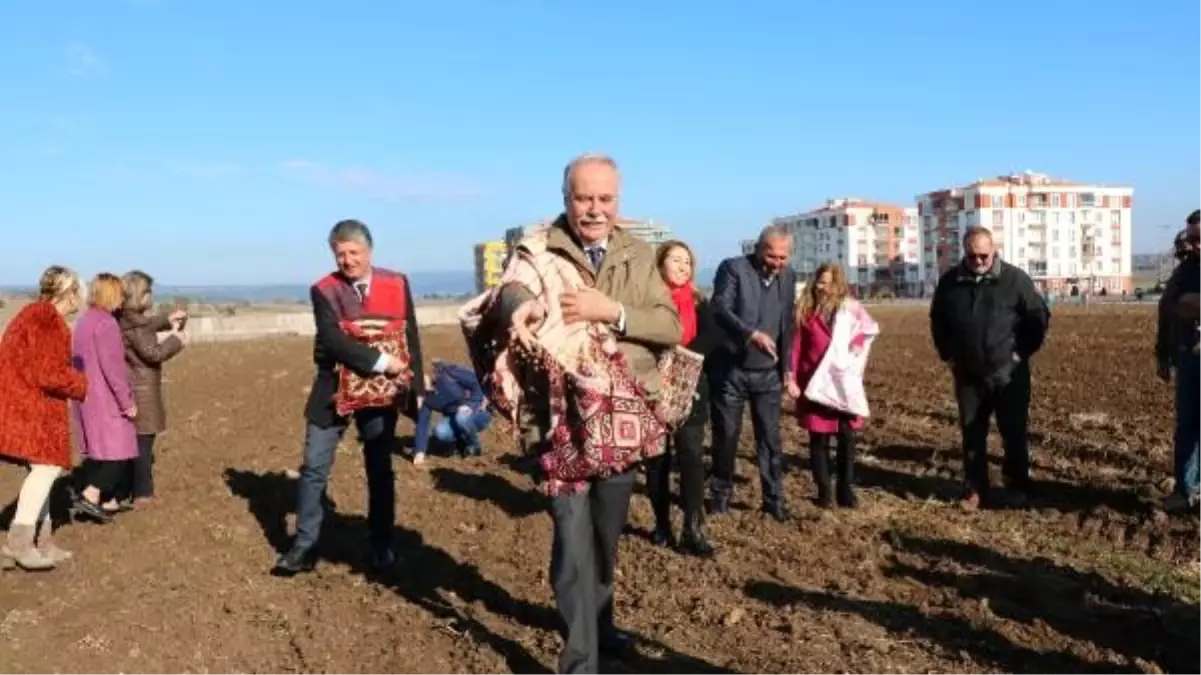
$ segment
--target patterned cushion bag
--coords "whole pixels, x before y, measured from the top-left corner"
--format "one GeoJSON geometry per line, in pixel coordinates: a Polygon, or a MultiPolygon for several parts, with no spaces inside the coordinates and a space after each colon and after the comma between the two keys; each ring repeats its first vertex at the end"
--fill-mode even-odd
{"type": "Polygon", "coordinates": [[[681,346],[678,346],[660,356],[658,367],[661,377],[661,388],[656,408],[661,419],[673,430],[677,428],[687,420],[697,396],[697,386],[704,367],[704,356],[681,346]]]}
{"type": "Polygon", "coordinates": [[[392,407],[411,385],[412,372],[405,330],[405,319],[392,320],[366,318],[343,321],[340,326],[347,335],[400,361],[402,365],[402,374],[396,378],[383,374],[371,374],[363,375],[346,366],[338,366],[338,387],[335,397],[335,408],[338,415],[347,416],[360,409],[392,407]]]}

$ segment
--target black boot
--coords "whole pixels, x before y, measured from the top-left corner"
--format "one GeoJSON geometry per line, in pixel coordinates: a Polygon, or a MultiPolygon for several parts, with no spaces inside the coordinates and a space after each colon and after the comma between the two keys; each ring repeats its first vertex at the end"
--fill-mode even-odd
{"type": "Polygon", "coordinates": [[[657,546],[674,547],[675,539],[672,530],[670,518],[670,455],[665,455],[654,459],[648,466],[647,479],[648,495],[650,499],[655,519],[655,524],[651,539],[652,543],[657,546]]]}
{"type": "Polygon", "coordinates": [[[855,432],[849,428],[849,424],[844,421],[840,427],[836,460],[837,482],[837,502],[840,507],[847,508],[857,508],[857,500],[854,490],[855,432]]]}
{"type": "Polygon", "coordinates": [[[682,534],[679,549],[682,553],[701,558],[714,558],[716,549],[706,540],[703,529],[703,514],[698,511],[685,514],[684,528],[682,534]]]}
{"type": "Polygon", "coordinates": [[[814,482],[817,489],[816,505],[823,509],[832,507],[831,482],[829,468],[829,435],[810,432],[810,463],[814,482]]]}

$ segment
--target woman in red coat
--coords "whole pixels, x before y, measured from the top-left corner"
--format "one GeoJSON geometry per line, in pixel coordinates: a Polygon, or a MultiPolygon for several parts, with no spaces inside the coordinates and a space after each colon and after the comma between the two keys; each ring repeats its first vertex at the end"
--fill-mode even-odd
{"type": "Polygon", "coordinates": [[[26,465],[30,471],[22,485],[2,558],[28,570],[50,569],[71,555],[52,545],[48,498],[54,482],[71,464],[68,407],[68,399],[82,400],[86,392],[86,378],[72,364],[70,330],[65,318],[76,314],[81,304],[80,282],[75,273],[65,267],[51,266],[41,276],[38,299],[25,307],[11,320],[0,341],[0,457],[26,465]]]}

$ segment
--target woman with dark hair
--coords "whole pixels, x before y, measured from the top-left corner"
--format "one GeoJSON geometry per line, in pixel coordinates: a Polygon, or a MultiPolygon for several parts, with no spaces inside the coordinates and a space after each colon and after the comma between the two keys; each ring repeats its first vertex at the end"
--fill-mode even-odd
{"type": "Polygon", "coordinates": [[[51,537],[53,528],[49,512],[49,496],[54,483],[71,464],[68,400],[82,400],[87,392],[87,381],[83,373],[72,367],[71,334],[66,319],[77,313],[81,303],[81,285],[75,273],[65,267],[51,266],[41,276],[38,299],[26,306],[12,319],[0,340],[0,457],[27,466],[30,470],[22,485],[5,545],[0,553],[6,566],[11,563],[26,570],[46,570],[69,558],[71,553],[55,547],[51,537]]]}
{"type": "MultiPolygon", "coordinates": [[[[647,462],[648,490],[655,516],[654,543],[663,546],[675,546],[670,516],[670,469],[673,454],[677,461],[680,473],[681,500],[684,513],[684,526],[678,547],[682,552],[701,557],[712,557],[716,552],[703,533],[703,508],[705,476],[703,462],[704,429],[709,420],[709,384],[706,376],[702,374],[688,419],[669,437],[666,453],[647,462]]],[[[708,358],[721,336],[707,299],[696,289],[694,281],[696,259],[690,247],[682,241],[668,241],[658,248],[657,265],[678,310],[683,333],[681,345],[708,358]]]]}

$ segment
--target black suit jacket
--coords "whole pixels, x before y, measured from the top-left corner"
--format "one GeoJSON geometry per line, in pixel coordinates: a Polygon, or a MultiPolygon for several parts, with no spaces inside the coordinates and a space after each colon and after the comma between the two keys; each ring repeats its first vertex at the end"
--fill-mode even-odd
{"type": "MultiPolygon", "coordinates": [[[[306,419],[317,426],[327,428],[341,421],[335,411],[333,400],[338,387],[336,365],[342,364],[362,374],[369,374],[380,357],[380,351],[351,338],[340,328],[338,314],[328,299],[315,284],[310,291],[316,327],[314,347],[314,359],[317,369],[305,410],[306,419]]],[[[400,403],[401,412],[415,419],[417,410],[416,398],[424,394],[423,361],[419,330],[415,314],[415,307],[407,277],[405,277],[406,303],[406,339],[409,351],[413,378],[407,400],[400,403]]]]}
{"type": "Polygon", "coordinates": [[[724,339],[721,346],[722,355],[730,365],[741,365],[747,353],[750,336],[758,327],[764,293],[776,293],[782,305],[777,347],[778,360],[777,365],[781,376],[785,375],[789,364],[794,324],[796,275],[791,267],[781,269],[774,284],[769,288],[764,286],[762,275],[754,254],[725,259],[719,266],[716,274],[712,301],[715,320],[722,330],[724,339]]]}

